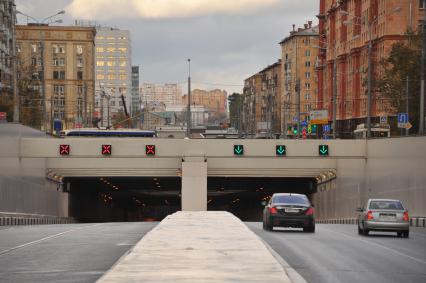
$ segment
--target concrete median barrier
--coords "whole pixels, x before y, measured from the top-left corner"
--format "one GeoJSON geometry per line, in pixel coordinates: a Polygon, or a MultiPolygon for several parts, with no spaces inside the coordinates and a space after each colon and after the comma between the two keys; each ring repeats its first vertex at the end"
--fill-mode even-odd
{"type": "Polygon", "coordinates": [[[232,214],[225,212],[211,212],[178,212],[167,217],[141,240],[128,255],[124,256],[117,264],[101,278],[97,282],[173,282],[177,283],[206,282],[274,282],[279,283],[292,282],[285,270],[260,239],[248,227],[232,214]]]}

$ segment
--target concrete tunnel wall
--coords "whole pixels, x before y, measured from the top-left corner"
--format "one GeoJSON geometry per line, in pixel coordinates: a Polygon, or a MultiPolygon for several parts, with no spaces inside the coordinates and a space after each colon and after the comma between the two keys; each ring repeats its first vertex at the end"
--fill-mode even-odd
{"type": "Polygon", "coordinates": [[[30,129],[16,125],[1,125],[2,134],[0,134],[0,216],[3,214],[19,216],[23,214],[28,215],[35,215],[68,217],[68,195],[57,190],[57,185],[46,180],[46,159],[30,158],[24,159],[20,158],[20,140],[27,134],[32,134],[30,129]],[[18,127],[18,132],[14,133],[11,129],[12,126],[18,127]]]}
{"type": "Polygon", "coordinates": [[[351,218],[356,216],[356,208],[361,206],[370,198],[393,198],[402,200],[409,212],[411,217],[426,217],[426,137],[407,138],[378,139],[368,141],[366,150],[368,158],[364,160],[338,160],[337,166],[338,178],[332,182],[318,187],[318,192],[314,197],[314,203],[316,207],[317,218],[322,219],[351,218]]]}

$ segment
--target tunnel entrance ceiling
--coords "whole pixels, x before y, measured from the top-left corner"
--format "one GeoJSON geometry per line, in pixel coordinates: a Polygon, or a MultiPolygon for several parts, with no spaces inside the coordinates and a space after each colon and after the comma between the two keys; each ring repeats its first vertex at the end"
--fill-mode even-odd
{"type": "Polygon", "coordinates": [[[157,221],[162,219],[166,216],[181,209],[181,178],[177,177],[97,177],[84,178],[74,177],[64,179],[64,189],[70,192],[70,216],[82,222],[104,222],[127,221],[157,221]]]}
{"type": "Polygon", "coordinates": [[[262,200],[268,200],[273,193],[300,193],[305,194],[309,197],[316,192],[316,185],[315,178],[285,178],[275,177],[271,178],[265,177],[208,177],[208,210],[224,210],[232,213],[244,221],[261,221],[263,208],[261,204],[262,200]]]}

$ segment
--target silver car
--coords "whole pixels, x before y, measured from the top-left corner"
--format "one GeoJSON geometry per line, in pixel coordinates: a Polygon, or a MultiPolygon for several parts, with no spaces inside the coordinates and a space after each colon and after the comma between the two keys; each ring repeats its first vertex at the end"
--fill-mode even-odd
{"type": "Polygon", "coordinates": [[[398,236],[408,238],[409,234],[409,216],[408,212],[404,207],[401,201],[390,199],[369,199],[364,207],[356,209],[359,213],[358,218],[358,233],[366,235],[371,231],[396,232],[398,236]]]}

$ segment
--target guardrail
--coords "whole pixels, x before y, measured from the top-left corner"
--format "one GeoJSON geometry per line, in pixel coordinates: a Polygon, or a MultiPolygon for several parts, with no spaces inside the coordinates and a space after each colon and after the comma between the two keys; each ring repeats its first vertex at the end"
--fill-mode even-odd
{"type": "Polygon", "coordinates": [[[70,218],[61,217],[47,216],[41,216],[27,215],[29,216],[21,215],[0,215],[0,226],[7,226],[30,225],[34,225],[57,224],[66,224],[77,223],[76,219],[70,218]]]}
{"type": "MultiPolygon", "coordinates": [[[[356,218],[338,218],[336,219],[316,219],[316,223],[321,224],[344,224],[357,225],[358,223],[358,219],[356,218]]],[[[410,220],[410,226],[413,227],[421,227],[426,228],[426,217],[411,217],[410,220]]]]}

